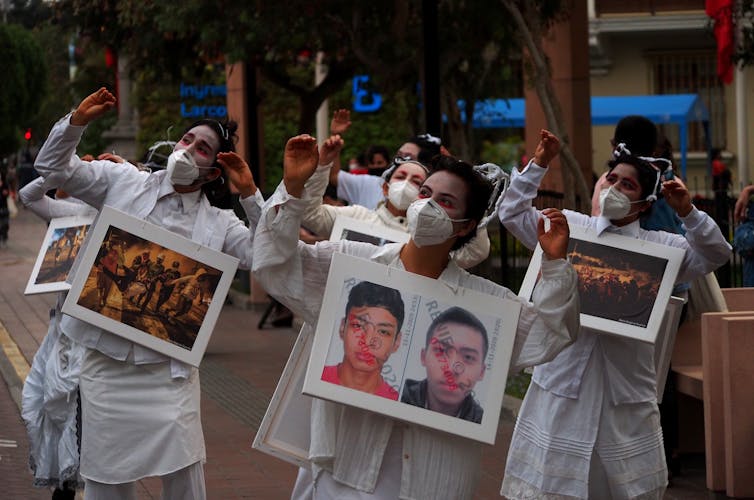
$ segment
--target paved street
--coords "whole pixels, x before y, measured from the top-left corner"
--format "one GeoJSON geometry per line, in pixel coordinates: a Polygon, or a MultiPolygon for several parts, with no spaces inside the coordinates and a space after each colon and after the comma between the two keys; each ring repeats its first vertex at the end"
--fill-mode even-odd
{"type": "MultiPolygon", "coordinates": [[[[251,443],[295,338],[294,330],[287,328],[257,330],[256,326],[261,312],[225,305],[201,365],[202,415],[208,457],[205,469],[208,497],[214,499],[256,498],[263,499],[288,498],[297,470],[287,463],[251,449],[251,443]]],[[[26,210],[21,210],[19,216],[11,221],[9,246],[0,250],[0,365],[4,379],[0,384],[0,477],[4,478],[1,497],[8,499],[24,499],[51,498],[48,492],[31,487],[32,477],[28,470],[28,453],[25,431],[15,402],[20,394],[21,380],[46,332],[48,313],[55,299],[55,293],[25,296],[23,292],[45,232],[45,224],[26,210]]],[[[513,426],[513,415],[508,411],[503,411],[495,447],[485,447],[477,499],[497,499],[508,445],[513,426]]],[[[698,458],[684,463],[684,473],[666,495],[668,499],[707,499],[716,497],[705,490],[703,463],[698,458]]],[[[139,483],[139,499],[160,498],[160,480],[146,479],[139,483]]]]}

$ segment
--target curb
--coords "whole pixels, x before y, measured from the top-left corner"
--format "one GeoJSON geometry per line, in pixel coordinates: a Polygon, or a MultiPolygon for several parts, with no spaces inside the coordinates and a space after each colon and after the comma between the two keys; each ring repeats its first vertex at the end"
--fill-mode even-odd
{"type": "Polygon", "coordinates": [[[0,374],[7,385],[12,398],[20,412],[21,408],[23,383],[30,368],[28,364],[10,335],[0,320],[0,374]]]}

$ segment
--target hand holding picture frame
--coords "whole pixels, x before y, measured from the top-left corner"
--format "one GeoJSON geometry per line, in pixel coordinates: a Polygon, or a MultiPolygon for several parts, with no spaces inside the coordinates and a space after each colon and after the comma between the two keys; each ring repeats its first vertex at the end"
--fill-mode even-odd
{"type": "Polygon", "coordinates": [[[203,355],[238,265],[238,259],[106,206],[102,209],[89,237],[89,242],[78,262],[68,295],[62,309],[64,313],[188,364],[198,367],[203,355]]]}
{"type": "Polygon", "coordinates": [[[494,443],[506,379],[521,305],[516,302],[461,288],[454,293],[447,287],[438,287],[435,280],[347,255],[334,254],[303,388],[305,394],[357,407],[409,422],[490,444],[494,443]]]}
{"type": "Polygon", "coordinates": [[[71,216],[58,218],[51,220],[24,293],[31,294],[64,291],[70,289],[70,284],[66,282],[69,273],[85,239],[86,234],[94,220],[95,216],[71,216]]]}
{"type": "MultiPolygon", "coordinates": [[[[598,236],[594,230],[581,226],[569,224],[570,234],[568,257],[579,277],[579,291],[581,306],[580,322],[582,326],[612,335],[618,335],[652,343],[656,340],[684,254],[684,250],[669,246],[610,233],[604,233],[598,236]]],[[[542,256],[542,251],[538,244],[535,250],[518,295],[531,301],[532,292],[539,276],[542,256]]]]}

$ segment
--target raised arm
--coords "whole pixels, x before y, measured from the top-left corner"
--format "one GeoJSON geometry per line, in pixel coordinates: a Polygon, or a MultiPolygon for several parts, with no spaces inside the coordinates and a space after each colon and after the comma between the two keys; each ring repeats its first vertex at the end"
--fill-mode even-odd
{"type": "Polygon", "coordinates": [[[302,225],[317,235],[324,237],[329,236],[338,213],[335,207],[323,204],[322,200],[327,187],[329,173],[334,167],[333,160],[339,156],[344,143],[340,136],[336,135],[330,137],[321,145],[318,166],[314,173],[305,183],[306,196],[304,200],[305,208],[302,221],[302,225]]]}
{"type": "Polygon", "coordinates": [[[19,197],[22,204],[48,223],[51,219],[62,217],[83,215],[96,213],[95,209],[83,203],[79,203],[63,199],[54,199],[46,196],[46,192],[55,186],[49,186],[42,177],[38,178],[27,184],[19,191],[19,197]]]}
{"type": "Polygon", "coordinates": [[[76,156],[75,151],[86,125],[112,108],[116,100],[106,89],[102,88],[84,99],[73,113],[65,116],[54,125],[38,154],[34,165],[36,170],[48,181],[49,185],[60,187],[73,196],[84,201],[98,209],[102,206],[110,185],[110,175],[128,175],[127,169],[109,169],[105,165],[111,163],[105,161],[85,162],[76,156]]]}
{"type": "Polygon", "coordinates": [[[543,210],[543,216],[550,219],[550,230],[545,232],[544,222],[538,224],[539,241],[544,253],[541,266],[541,276],[534,289],[531,302],[525,298],[519,297],[509,290],[491,282],[483,280],[490,288],[483,291],[504,297],[521,303],[521,311],[515,336],[509,371],[512,375],[525,367],[537,365],[551,360],[564,348],[575,340],[579,330],[579,319],[580,305],[577,290],[577,275],[571,264],[565,259],[569,235],[568,224],[562,212],[554,209],[543,210]]]}
{"type": "MultiPolygon", "coordinates": [[[[330,123],[330,136],[341,136],[345,134],[351,126],[350,113],[349,109],[338,109],[333,112],[333,116],[330,123]]],[[[337,187],[338,183],[338,174],[341,169],[340,150],[338,153],[332,160],[332,167],[329,172],[329,183],[337,187]]]]}
{"type": "Polygon", "coordinates": [[[333,252],[340,248],[340,242],[322,242],[312,246],[299,241],[298,232],[306,205],[301,196],[305,193],[304,184],[317,167],[318,157],[316,141],[313,137],[302,135],[290,139],[286,144],[284,156],[284,178],[271,198],[265,203],[255,237],[253,264],[254,275],[267,292],[311,324],[316,324],[331,259],[333,252]]]}
{"type": "Polygon", "coordinates": [[[747,216],[747,208],[751,197],[754,193],[754,185],[748,185],[743,188],[740,193],[735,205],[734,212],[735,221],[739,222],[745,220],[747,216]]]}
{"type": "Polygon", "coordinates": [[[537,243],[537,229],[541,216],[540,212],[533,206],[532,201],[536,198],[539,186],[549,163],[558,154],[560,147],[559,140],[553,134],[543,129],[540,133],[540,141],[535,152],[534,159],[520,172],[514,168],[512,172],[510,185],[501,204],[498,215],[505,227],[510,232],[529,249],[533,249],[537,243]]]}
{"type": "Polygon", "coordinates": [[[686,231],[685,235],[670,235],[666,233],[648,232],[648,238],[653,239],[665,238],[659,242],[684,249],[685,252],[677,282],[687,282],[713,271],[729,260],[732,249],[716,222],[706,213],[699,210],[691,204],[689,192],[685,185],[678,179],[663,182],[662,193],[668,205],[675,210],[681,220],[686,231]]]}
{"type": "Polygon", "coordinates": [[[255,230],[261,215],[261,210],[264,200],[260,190],[256,186],[248,164],[236,152],[222,152],[217,155],[217,162],[222,166],[230,181],[238,191],[240,196],[239,201],[247,216],[249,223],[249,228],[252,234],[255,230]]]}

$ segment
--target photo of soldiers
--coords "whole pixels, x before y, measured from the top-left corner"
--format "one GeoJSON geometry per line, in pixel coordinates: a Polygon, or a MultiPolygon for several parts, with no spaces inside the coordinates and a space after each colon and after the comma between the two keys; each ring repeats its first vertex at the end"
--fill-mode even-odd
{"type": "Polygon", "coordinates": [[[110,227],[103,240],[97,257],[77,301],[78,305],[190,350],[201,327],[222,273],[213,267],[202,264],[186,256],[115,227],[110,227]],[[180,268],[193,269],[192,273],[182,277],[180,268]],[[156,291],[158,296],[154,309],[149,306],[156,291]],[[166,270],[164,265],[166,261],[171,262],[170,268],[166,270]]]}
{"type": "Polygon", "coordinates": [[[159,254],[154,262],[149,261],[146,265],[146,275],[144,283],[146,287],[146,295],[142,294],[137,301],[137,305],[141,304],[141,310],[145,311],[154,293],[159,278],[164,272],[164,254],[159,254]]]}
{"type": "Polygon", "coordinates": [[[158,281],[161,283],[157,301],[154,309],[156,313],[160,313],[161,308],[170,298],[176,286],[173,281],[181,277],[180,270],[180,261],[173,261],[170,268],[166,270],[158,277],[158,281]]]}
{"type": "Polygon", "coordinates": [[[50,243],[45,252],[44,258],[38,273],[35,284],[53,283],[65,280],[87,232],[89,225],[84,225],[65,228],[59,228],[53,231],[50,243]]]}

